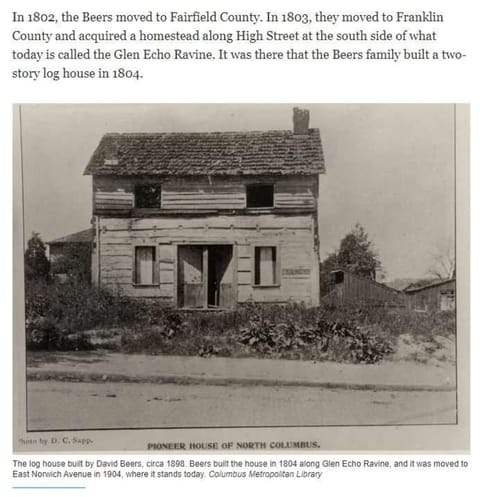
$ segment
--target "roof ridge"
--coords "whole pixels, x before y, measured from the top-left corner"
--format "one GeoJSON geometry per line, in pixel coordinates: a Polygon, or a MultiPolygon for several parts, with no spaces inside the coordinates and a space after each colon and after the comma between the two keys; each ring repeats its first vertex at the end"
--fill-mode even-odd
{"type": "MultiPolygon", "coordinates": [[[[294,134],[292,130],[286,129],[274,129],[270,130],[241,130],[209,131],[165,131],[159,132],[155,131],[113,132],[108,132],[103,134],[103,137],[138,136],[151,135],[153,136],[158,135],[189,135],[196,134],[200,135],[207,134],[214,134],[218,135],[225,134],[257,134],[280,133],[285,133],[293,136],[294,134]]],[[[299,137],[305,136],[309,136],[319,131],[319,128],[308,128],[309,134],[298,134],[294,135],[299,137]]]]}
{"type": "Polygon", "coordinates": [[[446,283],[453,282],[457,279],[454,277],[452,278],[445,278],[434,281],[421,286],[415,287],[414,285],[411,289],[410,286],[414,284],[413,283],[404,289],[403,291],[409,293],[441,285],[446,283]]]}
{"type": "Polygon", "coordinates": [[[82,235],[88,238],[86,235],[91,235],[93,239],[94,229],[91,227],[86,229],[82,230],[59,237],[45,243],[49,245],[61,243],[78,243],[83,242],[88,243],[90,240],[75,240],[76,236],[82,238],[82,235]],[[73,238],[73,242],[72,241],[73,238]]]}

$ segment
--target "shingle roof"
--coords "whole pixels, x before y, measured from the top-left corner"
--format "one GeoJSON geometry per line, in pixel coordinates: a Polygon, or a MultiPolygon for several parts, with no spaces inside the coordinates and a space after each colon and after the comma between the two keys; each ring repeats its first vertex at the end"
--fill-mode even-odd
{"type": "Polygon", "coordinates": [[[199,175],[310,175],[324,172],[324,162],[319,129],[309,129],[307,134],[295,134],[291,131],[236,132],[184,133],[142,133],[108,134],[104,135],[90,160],[84,174],[91,175],[119,175],[123,176],[144,175],[182,176],[199,175]]]}
{"type": "Polygon", "coordinates": [[[442,285],[451,283],[455,281],[455,278],[446,278],[448,279],[433,280],[435,281],[424,283],[420,282],[420,284],[416,283],[418,284],[413,283],[407,287],[403,290],[406,293],[412,293],[426,289],[442,285]]]}
{"type": "Polygon", "coordinates": [[[51,241],[46,243],[49,245],[61,244],[72,243],[92,243],[94,236],[94,228],[90,228],[85,230],[71,234],[65,236],[51,241]]]}

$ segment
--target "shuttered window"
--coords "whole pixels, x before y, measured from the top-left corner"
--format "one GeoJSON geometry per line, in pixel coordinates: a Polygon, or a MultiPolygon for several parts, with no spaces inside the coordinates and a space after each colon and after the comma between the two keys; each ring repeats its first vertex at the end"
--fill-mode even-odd
{"type": "Polygon", "coordinates": [[[137,246],[135,249],[135,276],[134,281],[136,284],[151,285],[156,283],[155,270],[155,247],[151,246],[137,246]]]}
{"type": "Polygon", "coordinates": [[[277,247],[255,247],[255,285],[262,285],[269,286],[278,284],[278,274],[277,247]]]}

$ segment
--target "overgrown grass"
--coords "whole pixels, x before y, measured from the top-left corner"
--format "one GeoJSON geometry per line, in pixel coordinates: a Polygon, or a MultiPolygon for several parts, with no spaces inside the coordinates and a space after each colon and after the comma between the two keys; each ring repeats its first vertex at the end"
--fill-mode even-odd
{"type": "Polygon", "coordinates": [[[26,321],[27,345],[28,349],[83,350],[92,348],[92,328],[94,338],[108,338],[109,331],[114,329],[117,338],[120,330],[120,339],[115,342],[115,349],[124,352],[133,353],[244,357],[267,357],[312,360],[331,360],[361,363],[376,363],[394,352],[397,336],[408,333],[420,340],[433,342],[435,336],[450,336],[455,330],[455,313],[417,313],[403,309],[392,309],[357,303],[337,305],[331,302],[314,309],[297,304],[278,306],[266,306],[250,303],[228,312],[183,312],[162,308],[155,302],[132,299],[104,289],[91,287],[85,284],[72,282],[67,284],[29,283],[26,294],[26,321]]]}
{"type": "Polygon", "coordinates": [[[118,295],[104,289],[92,287],[85,283],[77,281],[71,281],[64,284],[39,281],[27,281],[25,291],[26,339],[27,348],[32,350],[39,349],[71,350],[92,348],[91,342],[83,332],[95,328],[119,326],[129,326],[135,324],[137,315],[144,319],[146,307],[144,302],[118,295]]]}

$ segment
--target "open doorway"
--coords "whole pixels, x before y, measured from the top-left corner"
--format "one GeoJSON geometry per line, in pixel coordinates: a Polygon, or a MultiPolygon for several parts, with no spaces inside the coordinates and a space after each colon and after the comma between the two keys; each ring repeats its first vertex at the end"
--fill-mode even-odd
{"type": "Polygon", "coordinates": [[[178,298],[178,306],[185,308],[230,308],[234,306],[235,302],[233,279],[233,247],[229,245],[183,245],[178,247],[178,282],[177,286],[178,298]]]}
{"type": "Polygon", "coordinates": [[[208,299],[207,303],[208,307],[230,307],[234,306],[233,295],[232,268],[232,246],[217,245],[219,246],[208,246],[208,287],[207,291],[208,295],[208,299]]]}

